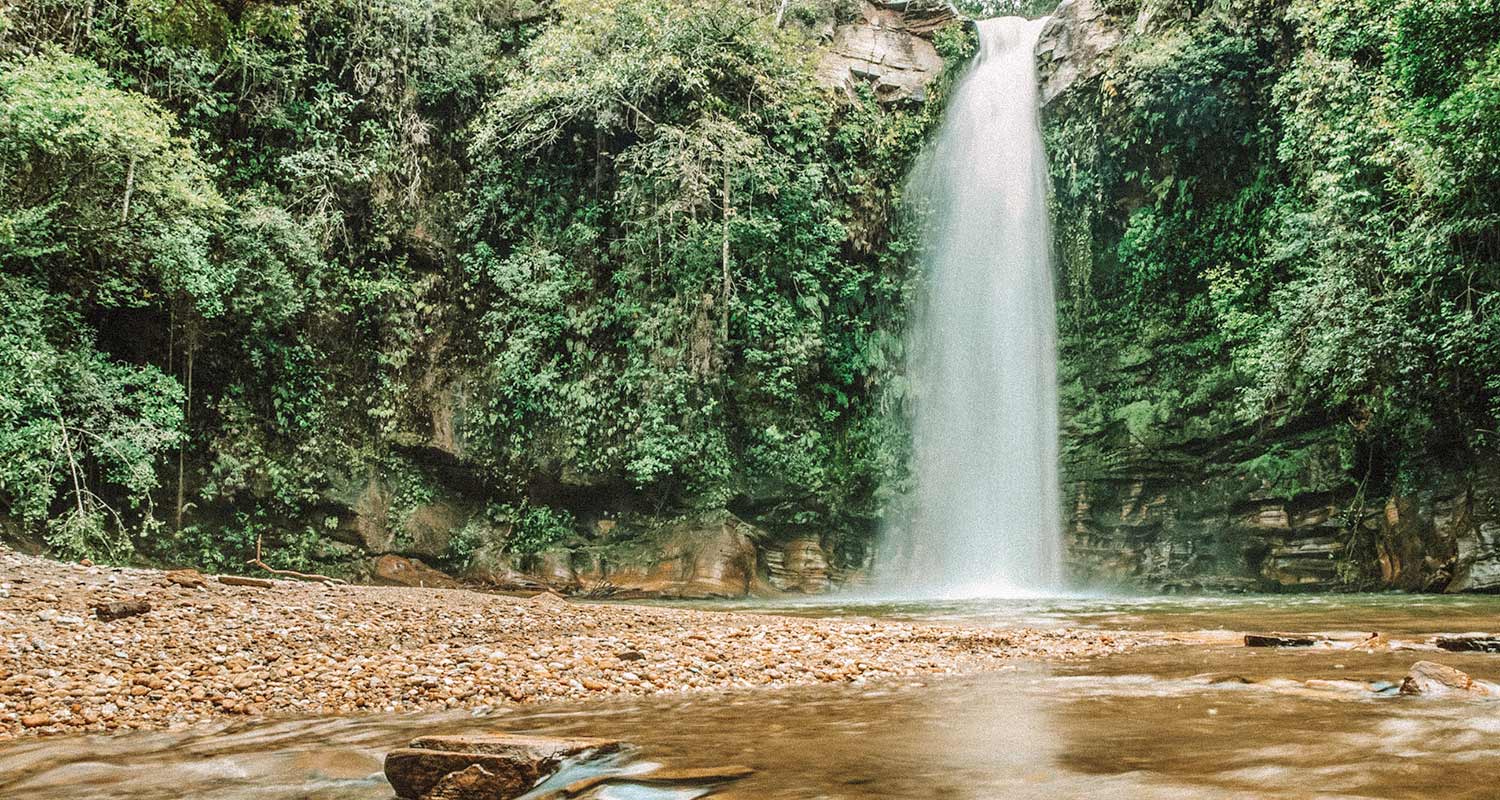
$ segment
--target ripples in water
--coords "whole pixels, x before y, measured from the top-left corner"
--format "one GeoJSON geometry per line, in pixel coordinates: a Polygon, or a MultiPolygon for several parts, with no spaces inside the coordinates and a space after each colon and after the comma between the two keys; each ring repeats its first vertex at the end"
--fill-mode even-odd
{"type": "MultiPolygon", "coordinates": [[[[1379,680],[1396,680],[1420,657],[1439,659],[1484,680],[1500,681],[1500,655],[1255,649],[1224,644],[1152,648],[1077,664],[1023,665],[989,675],[863,687],[843,686],[508,708],[479,719],[467,713],[349,717],[228,724],[187,730],[31,740],[0,747],[0,798],[244,799],[390,800],[390,791],[380,772],[382,755],[419,734],[495,731],[617,738],[639,745],[640,758],[685,768],[747,764],[758,773],[716,797],[780,800],[1071,798],[1492,798],[1500,768],[1500,702],[1384,696],[1362,688],[1379,680]],[[1223,673],[1251,681],[1210,683],[1201,673],[1223,673]]],[[[752,609],[830,616],[876,616],[982,624],[1062,625],[1168,630],[1261,629],[1381,631],[1405,636],[1500,627],[1500,598],[1428,598],[1366,596],[1331,598],[1114,598],[925,604],[821,602],[752,609]]],[[[615,787],[599,797],[636,800],[631,789],[615,787]]]]}

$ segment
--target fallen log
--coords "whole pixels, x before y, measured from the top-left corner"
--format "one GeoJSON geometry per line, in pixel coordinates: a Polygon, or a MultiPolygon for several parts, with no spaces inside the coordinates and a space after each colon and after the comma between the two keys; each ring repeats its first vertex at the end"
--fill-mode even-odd
{"type": "Polygon", "coordinates": [[[256,544],[255,557],[247,562],[248,565],[255,566],[271,574],[303,580],[328,584],[347,584],[347,581],[319,574],[272,568],[262,560],[262,537],[258,534],[256,544]]]}
{"type": "Polygon", "coordinates": [[[238,586],[258,588],[272,588],[276,585],[274,581],[268,579],[231,575],[220,575],[216,578],[221,584],[233,586],[238,586]]]}

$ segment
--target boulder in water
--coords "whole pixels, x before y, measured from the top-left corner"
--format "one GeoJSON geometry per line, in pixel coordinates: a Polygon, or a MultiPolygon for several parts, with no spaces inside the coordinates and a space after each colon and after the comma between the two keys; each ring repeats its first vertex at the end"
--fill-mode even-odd
{"type": "Polygon", "coordinates": [[[1439,649],[1454,652],[1475,652],[1500,653],[1500,635],[1492,634],[1467,634],[1455,636],[1441,636],[1436,638],[1435,643],[1439,649]]]}
{"type": "Polygon", "coordinates": [[[556,770],[564,759],[615,751],[621,747],[618,741],[598,739],[572,739],[497,734],[473,736],[429,736],[413,740],[408,747],[393,751],[386,756],[384,773],[401,800],[505,800],[520,796],[556,770]]]}
{"type": "Polygon", "coordinates": [[[1413,665],[1400,687],[1400,693],[1404,695],[1421,695],[1436,696],[1449,695],[1494,696],[1500,688],[1490,684],[1474,681],[1468,674],[1449,666],[1429,661],[1419,661],[1413,665]]]}
{"type": "Polygon", "coordinates": [[[1267,634],[1245,634],[1244,643],[1246,647],[1270,647],[1279,648],[1302,647],[1311,647],[1325,639],[1309,634],[1271,633],[1267,634]]]}
{"type": "Polygon", "coordinates": [[[1190,676],[1187,680],[1192,682],[1212,685],[1225,684],[1252,684],[1253,680],[1237,673],[1219,672],[1208,672],[1190,676]]]}

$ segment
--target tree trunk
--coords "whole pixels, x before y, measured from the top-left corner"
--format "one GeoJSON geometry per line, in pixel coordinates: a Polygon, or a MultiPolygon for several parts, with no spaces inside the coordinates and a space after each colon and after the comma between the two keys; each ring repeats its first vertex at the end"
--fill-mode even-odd
{"type": "Polygon", "coordinates": [[[185,500],[185,449],[190,436],[191,404],[194,362],[196,346],[196,331],[190,331],[186,344],[185,388],[183,430],[179,448],[178,468],[175,509],[175,528],[179,534],[182,529],[185,500]]]}
{"type": "Polygon", "coordinates": [[[128,217],[133,190],[134,175],[136,164],[136,159],[133,155],[128,164],[122,206],[120,221],[122,225],[127,221],[128,217]]]}
{"type": "Polygon", "coordinates": [[[730,268],[730,251],[729,224],[731,208],[730,164],[726,161],[724,167],[722,209],[722,244],[721,263],[722,279],[720,315],[720,337],[721,346],[727,348],[730,299],[733,287],[730,268]]]}
{"type": "Polygon", "coordinates": [[[79,467],[72,448],[66,423],[59,412],[56,417],[61,431],[62,441],[68,460],[72,479],[77,510],[80,519],[86,515],[81,480],[79,476],[79,467]]]}

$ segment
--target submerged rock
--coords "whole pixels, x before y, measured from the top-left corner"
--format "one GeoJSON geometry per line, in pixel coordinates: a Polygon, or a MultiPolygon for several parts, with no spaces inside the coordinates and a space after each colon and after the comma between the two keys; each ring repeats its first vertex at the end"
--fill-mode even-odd
{"type": "Polygon", "coordinates": [[[400,800],[505,800],[520,796],[556,770],[564,759],[613,752],[621,747],[618,741],[599,739],[574,739],[497,734],[472,736],[431,736],[414,739],[407,748],[395,750],[387,755],[384,766],[385,774],[400,800]]]}
{"type": "Polygon", "coordinates": [[[1311,647],[1325,639],[1309,634],[1271,633],[1269,634],[1245,634],[1244,643],[1246,647],[1273,647],[1278,648],[1311,647]]]}
{"type": "Polygon", "coordinates": [[[1252,684],[1253,680],[1237,673],[1217,672],[1207,672],[1191,676],[1186,680],[1194,682],[1212,685],[1223,684],[1252,684]]]}
{"type": "Polygon", "coordinates": [[[1473,652],[1500,653],[1500,635],[1492,634],[1471,634],[1458,636],[1437,637],[1435,641],[1436,646],[1440,649],[1453,652],[1473,652]]]}
{"type": "Polygon", "coordinates": [[[1346,693],[1351,694],[1363,694],[1371,690],[1369,685],[1361,681],[1339,679],[1335,680],[1325,679],[1309,679],[1303,683],[1307,688],[1321,691],[1346,693]]]}
{"type": "Polygon", "coordinates": [[[631,784],[641,786],[676,787],[681,786],[711,786],[742,779],[754,774],[755,770],[744,766],[732,765],[722,767],[690,769],[661,768],[645,773],[608,774],[589,777],[569,784],[559,791],[544,795],[540,800],[555,800],[578,797],[601,785],[612,784],[631,784]]]}
{"type": "Polygon", "coordinates": [[[1494,696],[1500,688],[1490,684],[1475,681],[1468,674],[1450,666],[1428,661],[1420,661],[1413,665],[1400,687],[1400,695],[1423,695],[1436,696],[1457,694],[1475,696],[1494,696]]]}

